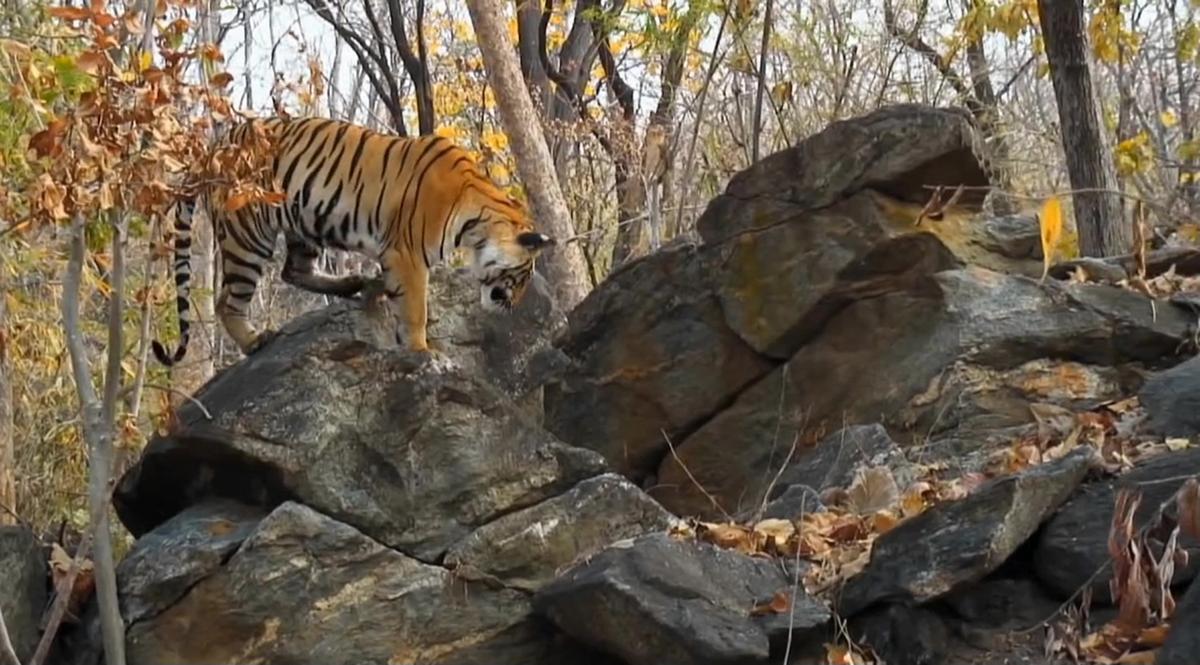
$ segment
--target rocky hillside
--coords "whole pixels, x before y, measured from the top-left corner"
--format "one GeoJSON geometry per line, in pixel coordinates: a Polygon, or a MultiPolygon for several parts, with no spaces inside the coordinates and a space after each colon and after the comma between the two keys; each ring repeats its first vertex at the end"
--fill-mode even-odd
{"type": "MultiPolygon", "coordinates": [[[[977,190],[964,189],[959,211],[913,225],[932,188],[986,185],[969,116],[953,110],[900,105],[834,125],[736,176],[700,219],[700,243],[677,243],[613,273],[562,324],[541,283],[511,318],[480,315],[466,279],[448,271],[437,279],[431,336],[445,340],[453,363],[435,363],[396,349],[385,321],[347,302],[298,318],[261,352],[217,376],[180,410],[175,430],[155,438],[115,491],[117,514],[138,541],[118,570],[130,664],[244,662],[506,665],[776,663],[1055,663],[1072,651],[1094,662],[1157,650],[1158,663],[1189,663],[1200,631],[1200,583],[1187,593],[1200,540],[1200,491],[1185,482],[1200,471],[1196,324],[1183,267],[1195,258],[1153,262],[1142,293],[1130,287],[1120,260],[1041,282],[1037,219],[986,216],[977,190]],[[1081,618],[1075,602],[1084,591],[1091,611],[1081,618]]],[[[61,663],[98,663],[94,607],[59,652],[61,663]]],[[[5,616],[29,616],[38,584],[3,595],[5,616]]],[[[36,617],[17,640],[36,638],[36,617]]]]}

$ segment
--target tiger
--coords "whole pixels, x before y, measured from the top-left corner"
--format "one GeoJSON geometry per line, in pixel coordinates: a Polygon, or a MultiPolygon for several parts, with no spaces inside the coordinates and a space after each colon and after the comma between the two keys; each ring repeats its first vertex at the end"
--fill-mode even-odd
{"type": "Polygon", "coordinates": [[[540,253],[557,241],[536,229],[527,208],[486,176],[466,148],[438,135],[404,137],[378,132],[350,122],[313,117],[291,118],[275,117],[245,119],[230,127],[223,140],[230,147],[242,147],[257,129],[259,136],[273,137],[268,174],[283,197],[282,203],[252,202],[229,213],[222,203],[230,190],[217,184],[199,195],[183,196],[176,202],[174,265],[179,333],[178,348],[170,355],[157,339],[152,346],[158,362],[171,367],[186,356],[192,322],[189,301],[192,221],[199,197],[214,228],[223,274],[216,306],[218,319],[246,357],[255,353],[277,333],[253,327],[247,312],[265,267],[271,262],[279,233],[285,237],[286,255],[281,275],[284,282],[313,293],[345,298],[403,299],[404,340],[411,351],[442,354],[427,338],[429,272],[460,247],[469,257],[469,269],[479,284],[480,305],[487,311],[510,312],[523,299],[540,253]],[[370,282],[362,275],[331,276],[316,266],[323,248],[352,251],[379,261],[382,278],[370,282]]]}

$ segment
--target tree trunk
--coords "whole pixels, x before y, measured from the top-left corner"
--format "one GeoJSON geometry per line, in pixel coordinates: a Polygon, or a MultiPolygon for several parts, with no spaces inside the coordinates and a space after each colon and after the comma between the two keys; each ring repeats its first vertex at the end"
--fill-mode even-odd
{"type": "Polygon", "coordinates": [[[1059,113],[1062,139],[1071,186],[1081,255],[1099,257],[1128,253],[1132,246],[1132,228],[1124,220],[1113,161],[1104,136],[1088,61],[1083,0],[1038,0],[1039,18],[1059,113]]]}
{"type": "Polygon", "coordinates": [[[12,383],[11,366],[7,349],[8,339],[8,329],[6,307],[7,292],[3,283],[4,277],[0,274],[0,507],[0,524],[12,523],[12,513],[18,509],[16,503],[13,437],[12,383]]]}
{"type": "Polygon", "coordinates": [[[88,487],[89,525],[95,545],[94,569],[105,661],[110,665],[125,665],[125,630],[119,611],[113,553],[108,515],[112,461],[115,403],[119,390],[121,377],[123,285],[124,265],[123,257],[124,221],[114,228],[112,282],[107,345],[108,359],[103,402],[95,393],[90,366],[79,318],[79,303],[81,276],[85,257],[84,220],[78,212],[71,228],[69,260],[63,285],[62,318],[76,391],[79,399],[83,436],[88,446],[88,487]]]}
{"type": "Polygon", "coordinates": [[[523,80],[515,51],[508,38],[506,25],[498,0],[468,0],[467,5],[484,61],[488,80],[495,93],[501,122],[508,135],[517,170],[529,198],[534,217],[546,232],[562,243],[547,251],[541,264],[561,307],[570,310],[587,294],[586,264],[578,244],[565,242],[575,234],[569,211],[555,174],[553,161],[527,89],[523,80]]]}

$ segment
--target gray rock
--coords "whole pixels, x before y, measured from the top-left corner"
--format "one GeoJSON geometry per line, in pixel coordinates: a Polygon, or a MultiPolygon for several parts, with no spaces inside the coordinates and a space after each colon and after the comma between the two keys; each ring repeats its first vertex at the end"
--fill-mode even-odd
{"type": "Polygon", "coordinates": [[[772,364],[759,357],[727,324],[710,282],[721,259],[717,252],[684,245],[627,263],[612,274],[571,313],[569,323],[555,344],[570,358],[574,366],[557,381],[545,387],[546,427],[566,442],[601,452],[616,470],[638,481],[656,465],[668,448],[663,433],[672,438],[684,433],[728,402],[733,395],[770,369],[772,364]]]}
{"type": "Polygon", "coordinates": [[[983,233],[979,243],[986,248],[1008,258],[1019,259],[1042,259],[1039,222],[1036,216],[1008,215],[983,220],[983,233]]]}
{"type": "Polygon", "coordinates": [[[195,584],[180,601],[154,616],[130,625],[128,633],[128,661],[131,665],[168,662],[302,662],[335,664],[432,663],[468,662],[490,648],[493,664],[516,664],[508,650],[528,651],[512,635],[526,620],[529,600],[520,592],[455,581],[444,568],[428,565],[389,549],[356,530],[298,504],[287,501],[266,517],[224,566],[195,584]]]}
{"type": "MultiPolygon", "coordinates": [[[[768,502],[764,507],[762,517],[766,519],[795,519],[806,513],[819,512],[826,509],[815,489],[806,485],[795,484],[786,486],[784,490],[768,502]]],[[[743,521],[752,518],[757,511],[757,509],[745,511],[740,517],[743,521]]]]}
{"type": "Polygon", "coordinates": [[[889,665],[938,665],[955,661],[947,659],[951,649],[951,634],[942,617],[929,609],[901,604],[889,604],[882,607],[874,608],[852,619],[850,626],[851,634],[858,643],[868,646],[889,665]]]}
{"type": "Polygon", "coordinates": [[[1194,437],[1200,435],[1200,357],[1194,357],[1165,371],[1154,374],[1145,383],[1138,396],[1140,402],[1148,412],[1148,424],[1152,430],[1169,437],[1194,437]]]}
{"type": "Polygon", "coordinates": [[[977,583],[963,586],[944,596],[941,600],[952,609],[955,614],[964,621],[977,626],[1000,630],[1013,629],[1024,629],[1044,622],[1058,611],[1060,603],[1047,595],[1043,589],[1034,580],[1026,578],[986,578],[977,583]]]}
{"type": "MultiPolygon", "coordinates": [[[[778,633],[778,625],[770,621],[758,622],[749,613],[756,604],[768,602],[777,592],[791,590],[792,584],[777,565],[769,560],[752,558],[703,543],[677,540],[665,534],[649,534],[622,546],[609,548],[575,567],[539,591],[535,597],[535,609],[579,641],[616,656],[631,665],[759,662],[771,655],[769,631],[778,633]]],[[[794,602],[798,630],[811,630],[829,621],[828,610],[802,593],[794,602]]]]}
{"type": "Polygon", "coordinates": [[[569,491],[531,507],[499,518],[481,527],[450,548],[443,563],[461,577],[481,574],[486,578],[496,579],[508,587],[534,591],[553,579],[560,570],[589,557],[614,542],[632,538],[647,532],[667,530],[674,518],[639,489],[620,476],[608,474],[584,481],[569,491]]]}
{"type": "MultiPolygon", "coordinates": [[[[1200,473],[1200,449],[1190,448],[1182,451],[1165,453],[1140,463],[1117,478],[1084,485],[1045,526],[1038,539],[1034,555],[1034,569],[1042,585],[1062,598],[1066,598],[1091,581],[1093,600],[1099,603],[1112,602],[1108,586],[1112,577],[1107,546],[1117,491],[1121,488],[1137,488],[1143,495],[1134,516],[1134,525],[1138,528],[1144,527],[1162,505],[1172,498],[1186,478],[1200,473]]],[[[1200,542],[1181,533],[1178,544],[1189,552],[1190,560],[1187,566],[1175,569],[1174,584],[1182,584],[1194,579],[1198,568],[1197,559],[1200,555],[1200,542]]]]}
{"type": "MultiPolygon", "coordinates": [[[[868,187],[920,206],[933,194],[925,186],[989,185],[989,181],[977,157],[979,136],[967,111],[903,104],[885,107],[863,116],[836,122],[791,148],[768,156],[731,179],[724,193],[712,201],[696,224],[700,234],[706,243],[715,243],[738,234],[775,225],[794,213],[822,208],[868,187]]],[[[983,203],[983,193],[968,189],[960,198],[960,204],[977,206],[983,203]]]]}
{"type": "Polygon", "coordinates": [[[846,427],[826,437],[813,449],[795,460],[781,475],[779,483],[787,485],[798,484],[809,486],[819,492],[832,487],[847,487],[853,482],[856,472],[865,467],[880,466],[897,467],[904,463],[904,453],[880,424],[871,424],[846,427]]]}
{"type": "Polygon", "coordinates": [[[46,556],[35,535],[29,530],[20,526],[0,526],[0,585],[0,609],[16,654],[20,662],[27,662],[32,655],[40,637],[39,624],[47,599],[47,571],[46,556]]]}
{"type": "Polygon", "coordinates": [[[187,508],[137,540],[134,547],[119,563],[117,573],[122,614],[127,622],[134,623],[151,617],[168,608],[188,592],[196,583],[217,571],[249,535],[265,514],[263,510],[224,500],[212,500],[187,508]]]}
{"type": "Polygon", "coordinates": [[[783,459],[788,442],[847,425],[880,422],[891,432],[908,432],[914,440],[940,434],[969,422],[980,432],[1034,422],[1027,403],[1034,401],[1066,404],[1108,398],[1116,385],[1109,371],[1089,370],[1078,391],[1053,394],[1026,378],[1051,375],[1061,366],[1065,377],[1078,368],[1157,360],[1172,355],[1191,337],[1191,319],[1176,308],[1159,307],[1156,313],[1146,298],[1119,288],[1086,284],[1044,284],[975,267],[941,272],[852,303],[840,310],[786,363],[739,394],[734,401],[684,440],[675,442],[677,455],[664,458],[657,475],[660,487],[650,493],[669,510],[678,515],[717,516],[707,496],[696,487],[697,483],[732,513],[756,506],[775,471],[768,462],[783,459]],[[1034,367],[1048,359],[1070,358],[1073,365],[1034,367]]]}
{"type": "Polygon", "coordinates": [[[570,314],[568,325],[555,344],[572,362],[545,388],[546,426],[564,441],[601,452],[617,470],[638,482],[652,475],[668,451],[667,438],[676,443],[727,405],[740,392],[817,334],[828,320],[848,304],[959,264],[951,252],[928,233],[912,234],[911,218],[898,222],[885,200],[891,195],[923,205],[930,195],[924,184],[987,184],[971,148],[976,138],[968,115],[952,110],[912,105],[892,107],[835,125],[735,176],[724,195],[713,201],[700,222],[705,245],[678,244],[619,267],[570,314]]]}
{"type": "Polygon", "coordinates": [[[960,266],[958,259],[935,234],[907,234],[908,228],[897,228],[874,197],[864,193],[851,197],[825,210],[806,212],[777,225],[722,243],[717,289],[723,313],[731,328],[758,352],[776,361],[784,360],[822,328],[825,322],[847,304],[889,290],[894,290],[930,274],[960,266]]]}
{"type": "Polygon", "coordinates": [[[966,583],[977,581],[998,568],[1068,498],[1085,476],[1095,458],[1094,450],[1084,446],[1058,460],[1037,466],[1017,474],[993,480],[963,499],[938,505],[903,523],[879,538],[873,546],[870,561],[863,571],[846,582],[837,601],[838,612],[845,616],[855,614],[875,604],[884,602],[921,603],[937,598],[966,583]]]}
{"type": "MultiPolygon", "coordinates": [[[[443,267],[432,272],[430,281],[429,338],[440,345],[470,376],[485,377],[488,382],[513,399],[529,415],[540,419],[543,408],[541,386],[545,381],[544,375],[556,369],[543,366],[551,346],[551,333],[565,321],[565,316],[553,299],[552,291],[544,278],[536,271],[520,304],[507,313],[489,313],[479,307],[479,284],[464,270],[443,267]]],[[[390,326],[399,326],[398,316],[403,307],[401,301],[392,308],[390,326]]]]}
{"type": "Polygon", "coordinates": [[[121,479],[113,498],[119,517],[138,536],[206,497],[218,496],[268,508],[293,498],[423,561],[437,560],[449,545],[498,516],[541,502],[605,470],[604,460],[594,453],[563,444],[524,417],[513,404],[483,380],[425,356],[376,346],[362,337],[360,312],[342,306],[293,320],[270,345],[214,378],[195,395],[212,417],[190,402],[178,411],[179,425],[171,434],[153,437],[138,463],[121,479]]]}

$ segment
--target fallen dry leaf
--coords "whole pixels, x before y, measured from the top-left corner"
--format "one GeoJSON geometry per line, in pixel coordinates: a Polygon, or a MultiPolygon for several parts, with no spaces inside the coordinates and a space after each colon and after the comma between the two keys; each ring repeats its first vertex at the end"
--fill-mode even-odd
{"type": "Polygon", "coordinates": [[[770,614],[780,614],[788,611],[790,604],[790,597],[788,591],[780,591],[775,593],[771,600],[766,603],[754,606],[751,611],[751,616],[762,616],[770,614]]]}
{"type": "Polygon", "coordinates": [[[899,500],[899,490],[891,470],[885,466],[878,466],[858,471],[848,491],[848,507],[860,515],[866,515],[893,507],[899,500]]]}

